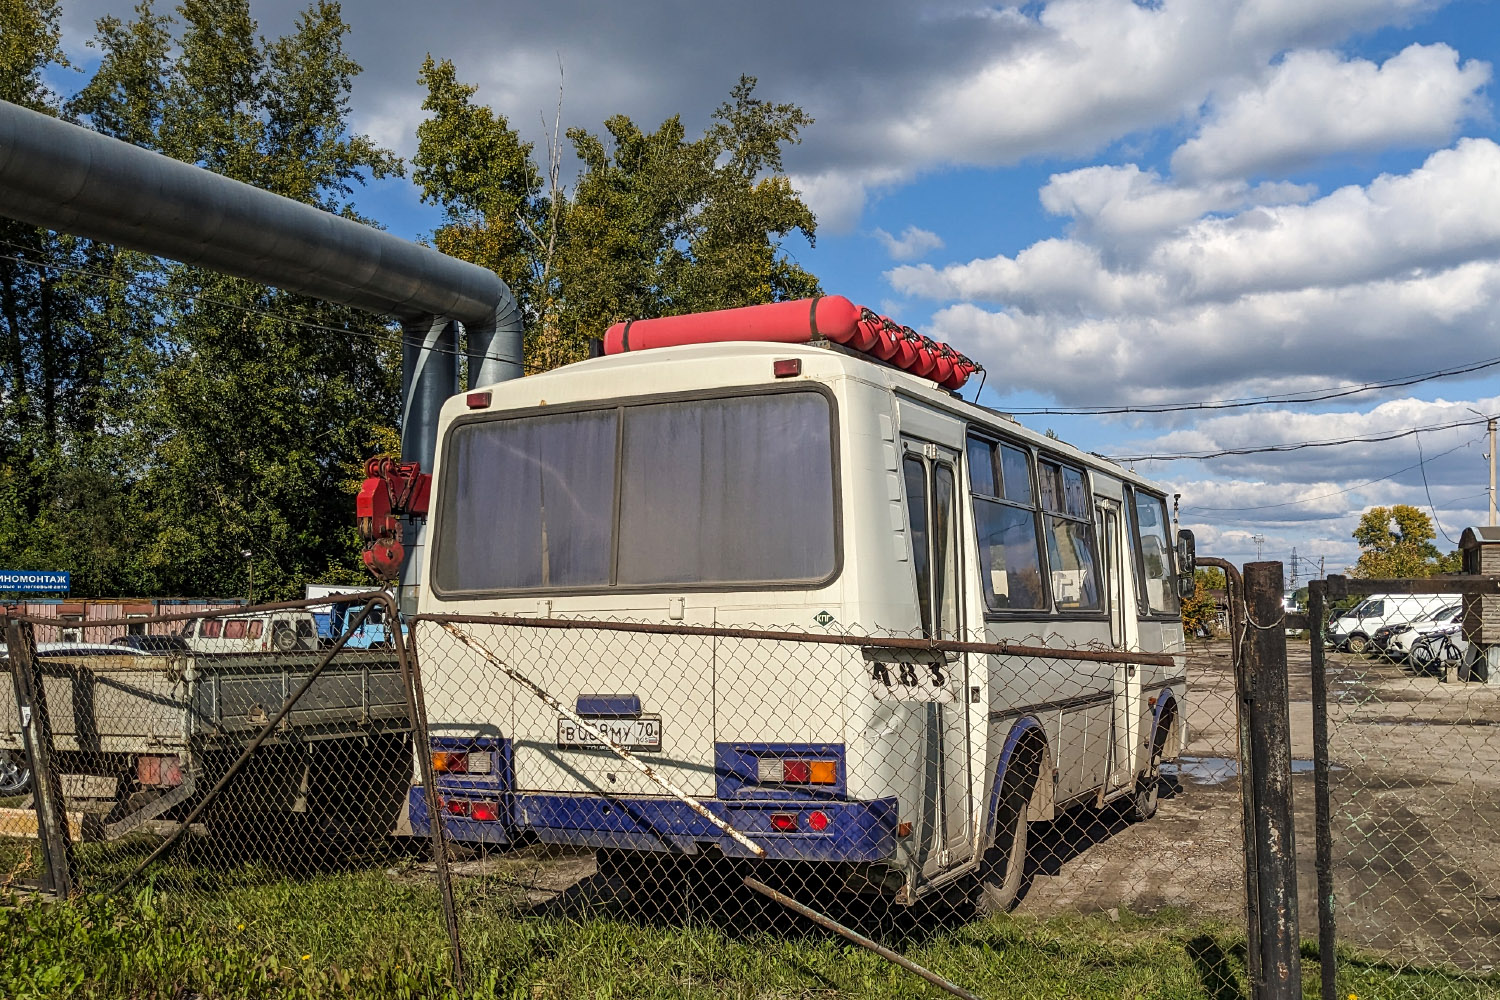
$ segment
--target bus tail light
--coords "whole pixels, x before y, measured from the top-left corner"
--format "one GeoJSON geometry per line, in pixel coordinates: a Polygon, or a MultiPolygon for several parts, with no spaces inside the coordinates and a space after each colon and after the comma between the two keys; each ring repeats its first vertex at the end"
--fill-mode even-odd
{"type": "Polygon", "coordinates": [[[439,773],[464,774],[469,772],[468,754],[463,752],[447,751],[433,751],[431,757],[433,771],[439,773]]]}
{"type": "Polygon", "coordinates": [[[498,804],[493,802],[473,802],[470,807],[469,814],[470,818],[477,821],[493,822],[500,820],[500,814],[498,804]]]}
{"type": "Polygon", "coordinates": [[[815,832],[822,832],[826,830],[830,824],[830,820],[827,814],[820,810],[815,810],[808,815],[808,826],[815,832]]]}
{"type": "Polygon", "coordinates": [[[757,762],[757,779],[760,784],[798,784],[837,785],[837,762],[833,760],[813,760],[777,757],[760,757],[757,762]]]}
{"type": "Polygon", "coordinates": [[[773,813],[770,818],[772,829],[778,832],[795,832],[798,828],[797,815],[792,813],[773,813]]]}
{"type": "Polygon", "coordinates": [[[467,800],[453,799],[442,800],[443,811],[453,816],[467,817],[470,813],[470,804],[467,800]]]}

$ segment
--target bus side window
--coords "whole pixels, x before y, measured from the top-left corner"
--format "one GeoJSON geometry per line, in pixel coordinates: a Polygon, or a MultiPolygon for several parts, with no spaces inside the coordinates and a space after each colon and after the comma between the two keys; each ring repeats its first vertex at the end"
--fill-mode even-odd
{"type": "Polygon", "coordinates": [[[1102,606],[1095,534],[1089,510],[1087,485],[1080,470],[1043,459],[1038,463],[1039,481],[1054,604],[1058,610],[1099,610],[1102,606]]]}
{"type": "Polygon", "coordinates": [[[968,445],[980,577],[987,607],[993,611],[1022,610],[1045,610],[1046,602],[1041,566],[1040,539],[1028,452],[1005,444],[993,445],[979,438],[970,438],[968,445]],[[1001,475],[998,490],[993,480],[997,468],[1001,475]]]}

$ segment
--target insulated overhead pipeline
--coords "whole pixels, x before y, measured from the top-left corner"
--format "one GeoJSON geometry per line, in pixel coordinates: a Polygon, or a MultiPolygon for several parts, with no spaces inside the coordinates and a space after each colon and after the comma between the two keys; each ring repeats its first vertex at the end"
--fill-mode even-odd
{"type": "MultiPolygon", "coordinates": [[[[390,233],[13,104],[0,101],[0,214],[30,224],[95,239],[400,319],[409,329],[444,317],[464,324],[467,335],[472,386],[521,376],[523,320],[511,290],[494,273],[390,233]]],[[[446,368],[433,374],[451,392],[446,368]]],[[[408,335],[418,349],[432,338],[408,335]]],[[[423,365],[408,363],[412,374],[420,375],[423,365]]],[[[420,431],[431,437],[436,425],[420,431]]]]}
{"type": "Polygon", "coordinates": [[[834,295],[715,311],[616,323],[608,329],[603,340],[606,355],[663,347],[732,341],[757,341],[787,343],[807,343],[822,338],[866,354],[951,390],[957,390],[981,367],[946,344],[939,343],[847,299],[834,295]]]}

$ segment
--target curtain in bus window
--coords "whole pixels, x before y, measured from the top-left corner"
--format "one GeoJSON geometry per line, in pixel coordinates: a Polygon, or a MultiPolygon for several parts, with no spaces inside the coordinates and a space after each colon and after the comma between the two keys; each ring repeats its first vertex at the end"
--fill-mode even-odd
{"type": "Polygon", "coordinates": [[[830,409],[820,393],[796,392],[627,407],[625,414],[617,576],[619,585],[812,582],[828,577],[835,568],[833,476],[830,409]]]}
{"type": "Polygon", "coordinates": [[[446,591],[562,588],[609,585],[617,411],[607,410],[486,421],[461,426],[453,432],[443,471],[445,497],[435,563],[437,586],[446,591]]]}
{"type": "Polygon", "coordinates": [[[909,531],[921,624],[924,636],[932,636],[932,627],[929,554],[928,545],[928,512],[926,478],[924,464],[920,457],[906,456],[903,465],[909,531]]]}
{"type": "Polygon", "coordinates": [[[1088,523],[1056,516],[1048,515],[1046,519],[1052,593],[1057,610],[1093,610],[1101,608],[1097,568],[1093,545],[1092,531],[1088,523]]]}
{"type": "Polygon", "coordinates": [[[1163,501],[1137,492],[1135,496],[1135,521],[1139,550],[1141,554],[1145,596],[1148,610],[1156,614],[1177,614],[1180,609],[1178,596],[1172,571],[1165,505],[1163,501]]]}
{"type": "Polygon", "coordinates": [[[222,619],[205,619],[202,624],[199,636],[202,638],[219,638],[222,634],[224,623],[222,619]]]}
{"type": "Polygon", "coordinates": [[[242,639],[246,638],[248,631],[248,622],[244,620],[229,620],[225,622],[223,636],[226,639],[242,639]]]}
{"type": "Polygon", "coordinates": [[[974,504],[981,574],[987,605],[994,610],[1045,608],[1035,512],[976,497],[974,504]]]}

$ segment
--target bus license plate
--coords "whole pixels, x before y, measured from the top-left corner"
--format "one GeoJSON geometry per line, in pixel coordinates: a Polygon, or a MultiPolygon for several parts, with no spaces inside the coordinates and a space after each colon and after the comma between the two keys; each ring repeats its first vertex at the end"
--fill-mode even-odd
{"type": "MultiPolygon", "coordinates": [[[[612,719],[604,718],[592,718],[588,720],[591,725],[607,736],[617,745],[627,750],[649,752],[662,750],[662,725],[660,715],[650,715],[637,718],[612,719]]],[[[557,747],[564,748],[606,749],[606,745],[597,739],[572,720],[565,718],[558,718],[557,747]]]]}

